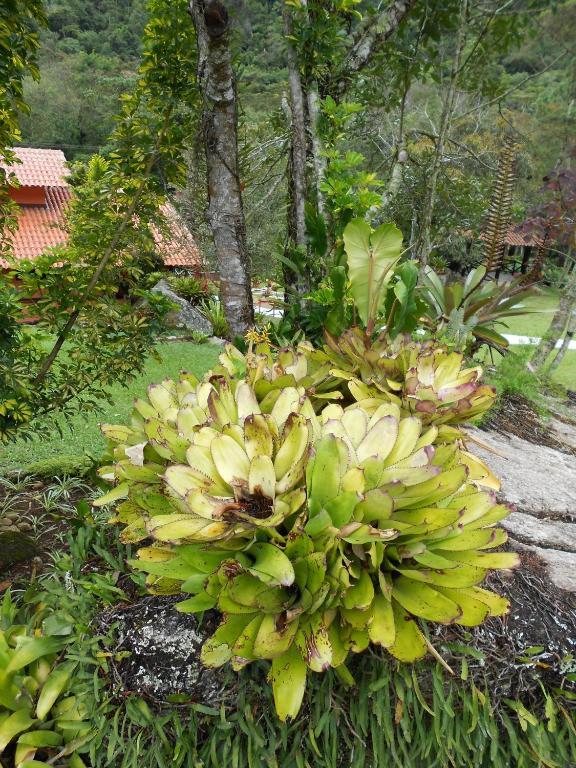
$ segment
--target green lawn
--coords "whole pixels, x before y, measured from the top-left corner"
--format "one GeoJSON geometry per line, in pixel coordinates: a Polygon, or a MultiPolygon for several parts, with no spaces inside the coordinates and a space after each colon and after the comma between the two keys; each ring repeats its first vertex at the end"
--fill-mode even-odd
{"type": "Polygon", "coordinates": [[[501,329],[503,333],[508,333],[531,336],[541,336],[548,328],[558,303],[558,290],[545,287],[539,290],[535,295],[529,297],[525,301],[519,302],[519,307],[534,310],[534,314],[527,314],[506,319],[505,321],[507,328],[501,329]]]}
{"type": "MultiPolygon", "coordinates": [[[[506,328],[499,327],[500,332],[520,335],[541,337],[545,333],[549,326],[558,302],[558,291],[550,288],[543,288],[520,304],[527,309],[538,310],[536,312],[506,319],[506,328]]],[[[566,353],[565,358],[554,373],[553,379],[575,391],[576,389],[576,350],[571,350],[566,353]]]]}
{"type": "Polygon", "coordinates": [[[86,452],[97,457],[105,445],[105,441],[99,431],[98,424],[103,422],[114,423],[125,423],[129,416],[134,398],[143,394],[148,384],[160,381],[165,378],[173,378],[183,369],[192,371],[198,375],[202,374],[216,362],[221,349],[213,345],[197,345],[186,341],[160,344],[157,349],[161,356],[161,361],[150,358],[143,373],[127,388],[119,387],[114,390],[111,402],[105,403],[101,411],[87,414],[86,419],[79,415],[70,420],[64,428],[63,436],[56,434],[49,439],[35,440],[30,442],[18,441],[6,447],[0,447],[0,473],[9,469],[17,469],[39,460],[52,458],[64,454],[82,454],[86,452]]]}

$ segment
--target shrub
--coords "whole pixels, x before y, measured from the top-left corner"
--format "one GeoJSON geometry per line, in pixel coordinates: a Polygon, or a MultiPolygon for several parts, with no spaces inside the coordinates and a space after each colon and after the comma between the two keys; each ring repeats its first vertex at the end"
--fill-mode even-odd
{"type": "Polygon", "coordinates": [[[211,294],[206,284],[199,277],[191,276],[179,276],[171,275],[168,279],[170,287],[180,296],[194,305],[196,305],[209,298],[211,294]]]}
{"type": "Polygon", "coordinates": [[[94,461],[87,456],[81,456],[75,455],[63,454],[57,457],[40,460],[29,464],[23,468],[22,473],[27,476],[35,476],[50,479],[57,477],[85,477],[94,466],[94,461]]]}
{"type": "Polygon", "coordinates": [[[531,347],[518,348],[505,354],[500,361],[491,377],[499,395],[510,394],[518,394],[538,405],[542,405],[542,382],[538,375],[529,369],[528,365],[532,352],[531,347]]]}
{"type": "Polygon", "coordinates": [[[212,325],[213,333],[216,337],[227,338],[230,336],[230,332],[223,308],[220,302],[217,298],[204,299],[199,306],[201,312],[212,325]]]}
{"type": "MultiPolygon", "coordinates": [[[[518,564],[515,553],[488,551],[506,542],[506,532],[493,526],[509,513],[493,496],[499,484],[483,463],[466,451],[454,424],[463,418],[462,398],[478,395],[479,370],[460,372],[461,359],[427,345],[422,368],[394,363],[399,376],[380,397],[343,398],[344,387],[330,391],[333,382],[347,381],[328,359],[319,360],[305,344],[298,350],[281,350],[276,358],[264,345],[244,356],[230,347],[222,356],[222,367],[200,382],[190,375],[149,387],[147,399],[137,400],[131,426],[107,426],[102,429],[110,441],[113,461],[101,474],[117,484],[97,505],[120,501],[114,520],[125,526],[121,536],[126,543],[154,541],[140,549],[132,565],[146,573],[151,593],[190,595],[177,609],[198,613],[215,607],[223,616],[222,623],[203,647],[203,663],[215,667],[229,662],[237,670],[258,659],[270,660],[275,705],[281,720],[297,715],[304,693],[307,674],[333,667],[344,680],[350,680],[346,657],[378,644],[400,661],[411,662],[425,655],[431,646],[420,624],[424,621],[472,626],[508,610],[507,600],[479,586],[490,568],[510,568],[518,564]],[[409,407],[411,398],[434,404],[434,411],[409,407]]],[[[410,361],[415,349],[397,352],[410,361]]]]}
{"type": "MultiPolygon", "coordinates": [[[[76,662],[58,662],[68,638],[59,635],[57,631],[51,636],[14,623],[16,612],[9,593],[5,593],[0,613],[0,757],[9,751],[14,753],[14,765],[46,765],[34,759],[57,753],[70,755],[70,766],[84,764],[75,752],[90,736],[89,710],[79,696],[74,695],[70,688],[76,662]]],[[[57,621],[52,620],[52,624],[58,631],[57,621]]]]}

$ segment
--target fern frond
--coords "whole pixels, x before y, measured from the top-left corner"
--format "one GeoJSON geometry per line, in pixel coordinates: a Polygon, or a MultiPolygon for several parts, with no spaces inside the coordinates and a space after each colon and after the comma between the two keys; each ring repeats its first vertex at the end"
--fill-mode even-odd
{"type": "Polygon", "coordinates": [[[502,267],[504,257],[506,235],[510,226],[515,172],[515,161],[516,143],[512,136],[508,135],[505,139],[499,161],[497,175],[484,233],[484,258],[483,263],[488,273],[502,267]]]}

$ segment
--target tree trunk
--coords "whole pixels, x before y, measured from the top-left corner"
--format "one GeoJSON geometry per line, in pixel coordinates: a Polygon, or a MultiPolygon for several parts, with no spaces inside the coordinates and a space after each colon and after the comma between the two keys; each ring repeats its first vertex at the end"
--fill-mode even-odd
{"type": "Polygon", "coordinates": [[[570,316],[571,310],[576,300],[576,268],[573,268],[568,280],[567,284],[561,293],[558,308],[555,313],[549,328],[542,338],[530,362],[532,369],[537,371],[543,368],[550,354],[563,334],[567,326],[570,316]]]}
{"type": "MultiPolygon", "coordinates": [[[[297,271],[285,265],[284,272],[287,303],[292,302],[296,296],[300,298],[311,289],[309,275],[310,261],[305,222],[305,203],[315,198],[319,212],[325,214],[325,203],[321,188],[326,170],[326,162],[323,152],[323,144],[319,129],[320,100],[330,95],[336,100],[342,99],[355,76],[371,62],[373,56],[392,35],[418,0],[395,0],[386,9],[367,17],[357,30],[343,65],[336,71],[331,71],[319,81],[308,81],[302,75],[306,62],[299,61],[297,53],[291,41],[293,33],[293,11],[288,4],[283,4],[284,31],[287,49],[287,63],[290,93],[291,121],[291,143],[288,170],[288,242],[285,253],[288,261],[298,261],[299,267],[297,271]]],[[[307,0],[302,0],[301,6],[307,6],[307,0]]]]}
{"type": "Polygon", "coordinates": [[[427,184],[427,192],[424,200],[423,209],[415,255],[422,271],[427,264],[432,246],[431,239],[431,231],[436,199],[438,179],[444,154],[444,150],[447,139],[453,113],[458,79],[460,72],[460,63],[466,39],[466,29],[468,6],[468,0],[462,0],[455,52],[450,74],[448,87],[443,106],[432,165],[427,184]]]}
{"type": "Polygon", "coordinates": [[[570,343],[573,339],[576,333],[576,302],[573,302],[570,312],[571,312],[567,327],[561,347],[550,365],[549,370],[550,373],[559,366],[569,348],[570,343]]]}
{"type": "Polygon", "coordinates": [[[408,159],[408,155],[406,149],[404,131],[404,122],[406,103],[407,98],[410,87],[410,79],[406,77],[400,108],[398,134],[396,140],[394,165],[393,165],[387,190],[383,196],[383,205],[386,206],[390,204],[399,192],[402,185],[404,172],[404,167],[408,159]]]}
{"type": "Polygon", "coordinates": [[[305,219],[305,206],[307,198],[307,174],[306,106],[296,52],[291,42],[293,31],[292,12],[288,5],[284,5],[283,14],[285,35],[287,43],[287,56],[290,103],[291,137],[288,173],[288,193],[289,197],[288,214],[288,242],[285,255],[291,262],[297,262],[298,268],[294,270],[285,264],[284,271],[286,298],[287,302],[291,303],[291,296],[303,297],[310,289],[307,256],[307,239],[305,219]]]}
{"type": "Polygon", "coordinates": [[[220,276],[220,296],[232,338],[244,334],[253,323],[253,305],[251,289],[250,261],[247,249],[244,214],[239,176],[238,157],[238,123],[236,85],[230,49],[228,12],[221,0],[191,0],[189,8],[196,31],[198,52],[198,84],[204,100],[203,123],[203,135],[207,166],[208,198],[208,220],[212,231],[220,276]]]}
{"type": "Polygon", "coordinates": [[[324,155],[324,148],[319,126],[320,112],[320,106],[318,89],[318,85],[315,81],[310,84],[307,94],[307,102],[309,121],[309,128],[311,136],[311,142],[314,170],[314,177],[316,192],[316,202],[319,214],[325,216],[325,211],[324,194],[321,188],[324,178],[326,170],[326,159],[324,155]]]}

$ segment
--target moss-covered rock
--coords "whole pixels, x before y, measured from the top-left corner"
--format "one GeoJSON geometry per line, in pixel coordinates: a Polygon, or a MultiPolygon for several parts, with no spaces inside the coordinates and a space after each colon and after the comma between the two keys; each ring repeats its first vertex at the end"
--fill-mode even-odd
{"type": "Polygon", "coordinates": [[[17,563],[29,560],[38,554],[38,548],[32,539],[20,531],[10,530],[0,531],[0,572],[17,563]]]}

